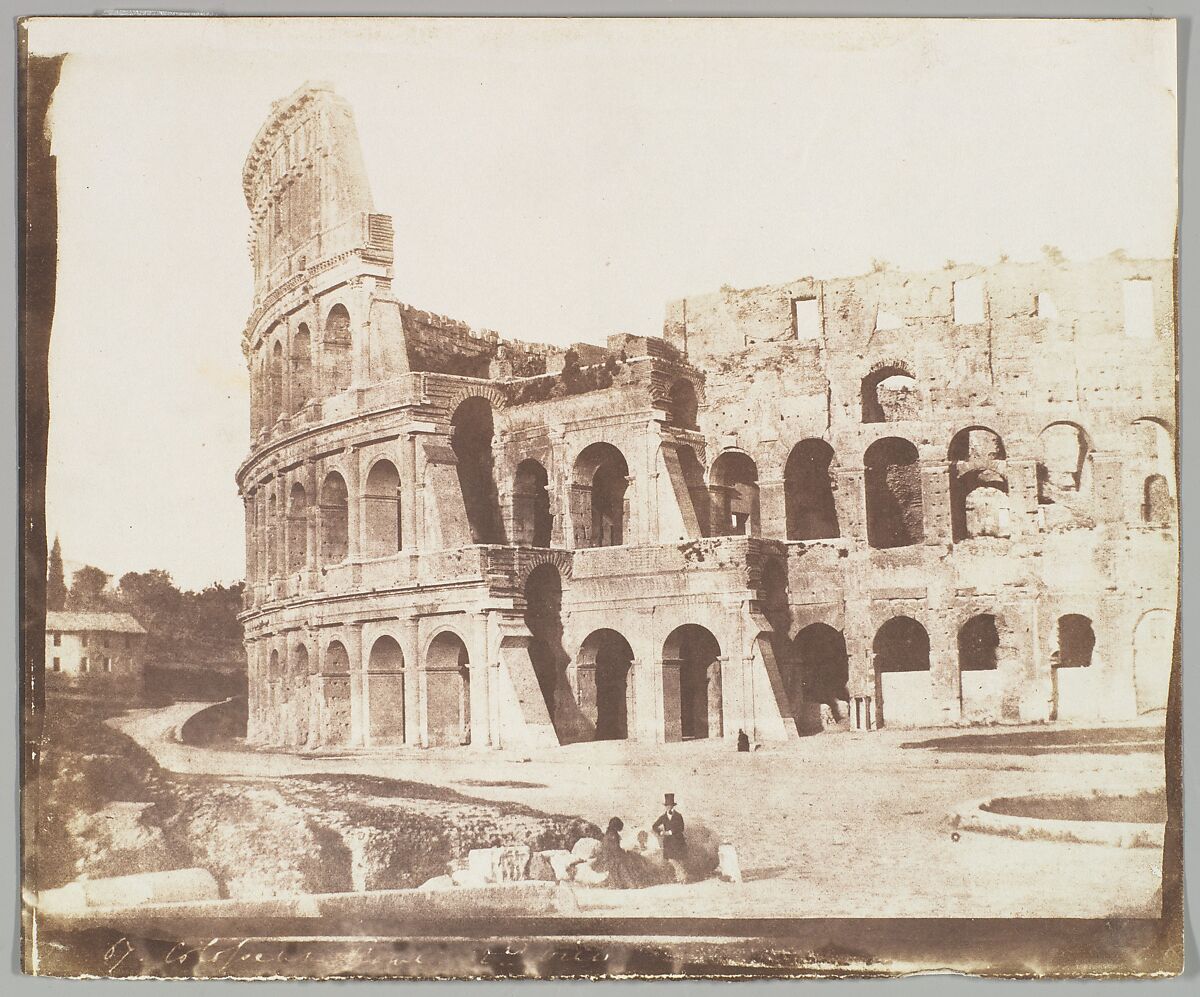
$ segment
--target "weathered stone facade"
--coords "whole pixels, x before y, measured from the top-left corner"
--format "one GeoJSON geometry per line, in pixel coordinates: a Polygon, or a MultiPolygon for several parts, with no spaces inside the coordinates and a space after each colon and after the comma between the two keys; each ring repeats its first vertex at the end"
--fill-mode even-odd
{"type": "Polygon", "coordinates": [[[250,740],[288,746],[409,744],[515,748],[621,737],[657,742],[696,737],[787,739],[831,725],[873,726],[1127,717],[1163,705],[1177,603],[1173,262],[1123,259],[959,266],[928,274],[879,273],[704,295],[669,305],[662,339],[621,335],[570,350],[514,342],[402,304],[393,294],[391,218],[374,211],[349,107],[326,87],[309,85],[275,106],[244,167],[257,292],[243,340],[252,381],[252,452],[237,474],[246,512],[250,740]]]}

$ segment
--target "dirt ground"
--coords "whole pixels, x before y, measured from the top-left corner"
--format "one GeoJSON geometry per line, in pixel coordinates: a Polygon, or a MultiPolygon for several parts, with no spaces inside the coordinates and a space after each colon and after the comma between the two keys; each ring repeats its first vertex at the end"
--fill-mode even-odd
{"type": "Polygon", "coordinates": [[[176,731],[202,704],[184,703],[161,709],[135,711],[111,721],[170,771],[259,778],[319,773],[363,774],[443,786],[482,799],[516,802],[551,813],[579,815],[602,826],[616,814],[629,826],[649,826],[659,812],[663,792],[674,792],[687,822],[704,824],[735,845],[745,881],[739,884],[712,882],[629,891],[577,888],[578,902],[585,913],[631,916],[752,917],[1068,917],[1155,916],[1162,858],[1160,850],[1022,840],[965,832],[954,842],[948,815],[956,808],[983,797],[1068,792],[1135,792],[1164,786],[1161,721],[1109,726],[1043,725],[968,731],[944,730],[829,733],[740,754],[721,741],[647,746],[628,741],[578,744],[523,756],[505,752],[403,749],[314,754],[247,750],[235,741],[225,747],[192,747],[177,742],[176,731]]]}

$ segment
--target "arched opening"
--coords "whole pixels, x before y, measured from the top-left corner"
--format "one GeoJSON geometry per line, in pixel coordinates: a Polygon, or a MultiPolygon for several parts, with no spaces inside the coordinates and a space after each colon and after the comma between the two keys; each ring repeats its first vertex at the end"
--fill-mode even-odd
{"type": "Polygon", "coordinates": [[[760,536],[759,495],[757,466],[749,455],[736,451],[728,451],[718,456],[711,469],[710,479],[713,498],[713,534],[720,536],[743,535],[760,536]]]}
{"type": "Polygon", "coordinates": [[[668,420],[670,425],[688,429],[697,429],[698,403],[697,396],[694,385],[687,378],[680,378],[671,386],[669,398],[668,420]]]}
{"type": "Polygon", "coordinates": [[[975,537],[1005,537],[1009,536],[1008,483],[1004,473],[1005,449],[999,435],[983,427],[969,427],[956,434],[949,447],[952,538],[956,542],[975,537]]]}
{"type": "Polygon", "coordinates": [[[921,419],[921,401],[916,379],[905,366],[892,364],[876,368],[861,381],[862,419],[863,423],[879,423],[921,419]]]}
{"type": "Polygon", "coordinates": [[[887,549],[917,544],[924,540],[923,506],[919,457],[916,447],[908,441],[900,438],[885,438],[872,443],[864,457],[868,543],[874,548],[887,549]]]}
{"type": "Polygon", "coordinates": [[[376,558],[390,556],[402,548],[400,482],[398,471],[389,460],[380,460],[372,466],[367,478],[364,499],[365,538],[366,556],[376,558]]]}
{"type": "Polygon", "coordinates": [[[604,629],[593,632],[584,640],[578,655],[580,673],[592,672],[594,677],[596,712],[595,740],[616,740],[629,738],[629,724],[632,711],[630,699],[632,695],[631,672],[634,657],[631,647],[624,637],[614,630],[604,629]]]}
{"type": "Polygon", "coordinates": [[[325,479],[320,494],[320,542],[321,564],[324,567],[342,563],[348,557],[348,500],[345,480],[336,472],[330,472],[325,479]]]}
{"type": "Polygon", "coordinates": [[[284,365],[284,353],[282,343],[276,340],[272,349],[271,359],[269,369],[270,375],[270,414],[269,420],[272,425],[284,411],[284,389],[283,385],[284,365]]]}
{"type": "Polygon", "coordinates": [[[543,548],[550,547],[552,519],[547,470],[538,460],[528,459],[521,462],[516,469],[513,491],[513,541],[516,545],[543,548]]]}
{"type": "Polygon", "coordinates": [[[278,504],[276,496],[272,491],[268,499],[268,528],[267,532],[268,540],[268,554],[267,561],[270,578],[276,578],[280,573],[279,569],[280,561],[279,554],[281,546],[280,525],[278,514],[278,504]]]}
{"type": "Polygon", "coordinates": [[[301,571],[306,567],[307,559],[307,495],[303,485],[297,482],[290,489],[287,528],[287,551],[289,572],[301,571]]]}
{"type": "Polygon", "coordinates": [[[470,659],[465,643],[458,635],[450,631],[443,631],[434,638],[428,649],[425,666],[428,743],[431,747],[470,744],[471,736],[470,659]]]}
{"type": "Polygon", "coordinates": [[[457,473],[473,541],[477,544],[500,544],[504,542],[497,487],[494,475],[494,463],[492,447],[494,430],[492,411],[487,400],[477,395],[462,401],[451,417],[452,445],[457,461],[457,473]]]}
{"type": "Polygon", "coordinates": [[[305,744],[309,739],[311,733],[309,729],[309,655],[306,645],[298,644],[293,647],[291,657],[289,679],[291,690],[289,696],[293,703],[292,726],[292,740],[297,744],[305,744]]]}
{"type": "Polygon", "coordinates": [[[806,701],[821,704],[828,708],[832,721],[839,722],[847,718],[849,699],[849,661],[843,633],[825,623],[814,623],[800,630],[794,641],[794,651],[806,701]]]}
{"type": "Polygon", "coordinates": [[[996,618],[990,614],[982,614],[971,618],[960,628],[957,639],[960,671],[988,671],[997,669],[1000,639],[996,618]]]}
{"type": "Polygon", "coordinates": [[[325,360],[326,375],[330,393],[340,393],[350,386],[352,375],[352,357],[353,347],[350,316],[345,306],[339,303],[331,308],[327,316],[322,343],[325,360]]]}
{"type": "Polygon", "coordinates": [[[1145,613],[1135,627],[1133,640],[1134,674],[1137,710],[1139,714],[1165,710],[1167,705],[1168,691],[1174,651],[1174,614],[1166,610],[1156,609],[1145,613]]]}
{"type": "Polygon", "coordinates": [[[1146,478],[1143,487],[1142,520],[1149,525],[1166,526],[1172,522],[1174,511],[1174,504],[1166,477],[1160,474],[1153,474],[1146,478]]]}
{"type": "Polygon", "coordinates": [[[386,635],[378,638],[372,645],[368,660],[367,691],[367,726],[370,744],[400,744],[405,742],[405,726],[404,657],[399,644],[393,637],[386,635]]]}
{"type": "Polygon", "coordinates": [[[874,667],[879,680],[880,698],[879,711],[884,724],[896,726],[918,725],[930,721],[932,710],[932,693],[928,634],[920,623],[910,617],[902,616],[887,620],[878,630],[873,642],[874,667]]]}
{"type": "Polygon", "coordinates": [[[1039,504],[1048,505],[1064,502],[1068,503],[1086,489],[1086,479],[1087,457],[1090,449],[1086,436],[1081,428],[1071,423],[1054,423],[1044,429],[1039,436],[1040,453],[1037,471],[1039,504]]]}
{"type": "Polygon", "coordinates": [[[703,626],[686,623],[672,632],[665,642],[663,652],[664,706],[664,723],[666,740],[685,740],[723,736],[721,664],[721,650],[715,636],[703,626]]]}
{"type": "Polygon", "coordinates": [[[571,704],[571,694],[565,678],[569,657],[563,647],[563,626],[561,617],[562,591],[561,579],[556,568],[550,564],[542,564],[532,570],[525,582],[524,593],[526,605],[524,620],[531,634],[529,654],[547,710],[561,742],[572,732],[566,716],[571,704]]]}
{"type": "Polygon", "coordinates": [[[627,519],[629,476],[628,465],[621,451],[608,443],[593,443],[585,448],[576,460],[573,489],[573,516],[576,547],[598,547],[619,546],[624,545],[627,519]]]}
{"type": "Polygon", "coordinates": [[[1083,668],[1091,666],[1096,640],[1092,622],[1088,617],[1076,614],[1068,614],[1059,618],[1057,626],[1058,638],[1058,647],[1054,663],[1055,668],[1083,668]]]}
{"type": "Polygon", "coordinates": [[[810,540],[835,538],[840,535],[833,485],[832,466],[835,453],[829,444],[821,440],[812,439],[799,442],[792,450],[785,466],[784,480],[787,540],[810,540]]]}
{"type": "Polygon", "coordinates": [[[322,673],[322,684],[324,688],[325,743],[333,745],[349,744],[351,734],[351,710],[350,665],[348,653],[344,645],[336,640],[330,642],[325,651],[322,673]]]}
{"type": "Polygon", "coordinates": [[[293,411],[299,412],[312,397],[311,350],[311,339],[308,326],[301,322],[292,341],[292,371],[291,386],[293,411]]]}

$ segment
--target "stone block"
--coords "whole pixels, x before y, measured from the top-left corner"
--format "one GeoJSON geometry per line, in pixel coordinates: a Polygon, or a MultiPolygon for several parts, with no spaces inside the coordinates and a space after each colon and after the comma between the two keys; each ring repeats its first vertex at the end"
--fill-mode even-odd
{"type": "Polygon", "coordinates": [[[453,888],[455,884],[450,875],[443,875],[429,879],[418,887],[419,890],[436,891],[449,890],[453,888]]]}
{"type": "Polygon", "coordinates": [[[601,842],[597,839],[589,837],[584,837],[575,842],[571,850],[576,859],[591,860],[600,850],[601,846],[601,842]]]}
{"type": "Polygon", "coordinates": [[[575,858],[569,850],[542,850],[532,855],[527,874],[527,879],[541,881],[555,881],[561,878],[557,873],[554,865],[555,857],[559,857],[559,861],[571,861],[575,858]]]}
{"type": "Polygon", "coordinates": [[[742,879],[739,862],[733,844],[723,843],[718,846],[718,866],[717,870],[719,878],[729,882],[740,883],[742,879]]]}
{"type": "Polygon", "coordinates": [[[452,882],[455,887],[480,887],[487,886],[490,881],[477,871],[472,869],[454,871],[450,876],[452,882]]]}
{"type": "Polygon", "coordinates": [[[130,907],[150,903],[190,901],[219,899],[219,887],[209,870],[197,868],[137,874],[85,881],[83,889],[87,904],[92,907],[130,907]]]}
{"type": "Polygon", "coordinates": [[[526,879],[531,853],[529,846],[510,846],[484,849],[472,849],[468,855],[468,869],[482,877],[485,882],[512,882],[526,879]]]}

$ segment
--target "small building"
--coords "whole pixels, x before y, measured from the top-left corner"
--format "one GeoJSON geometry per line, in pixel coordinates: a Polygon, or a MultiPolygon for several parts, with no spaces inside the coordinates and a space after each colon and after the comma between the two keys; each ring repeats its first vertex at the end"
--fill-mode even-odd
{"type": "Polygon", "coordinates": [[[46,615],[46,647],[45,670],[48,689],[88,689],[114,691],[141,691],[144,664],[143,653],[146,631],[131,615],[125,613],[48,611],[46,615]]]}

